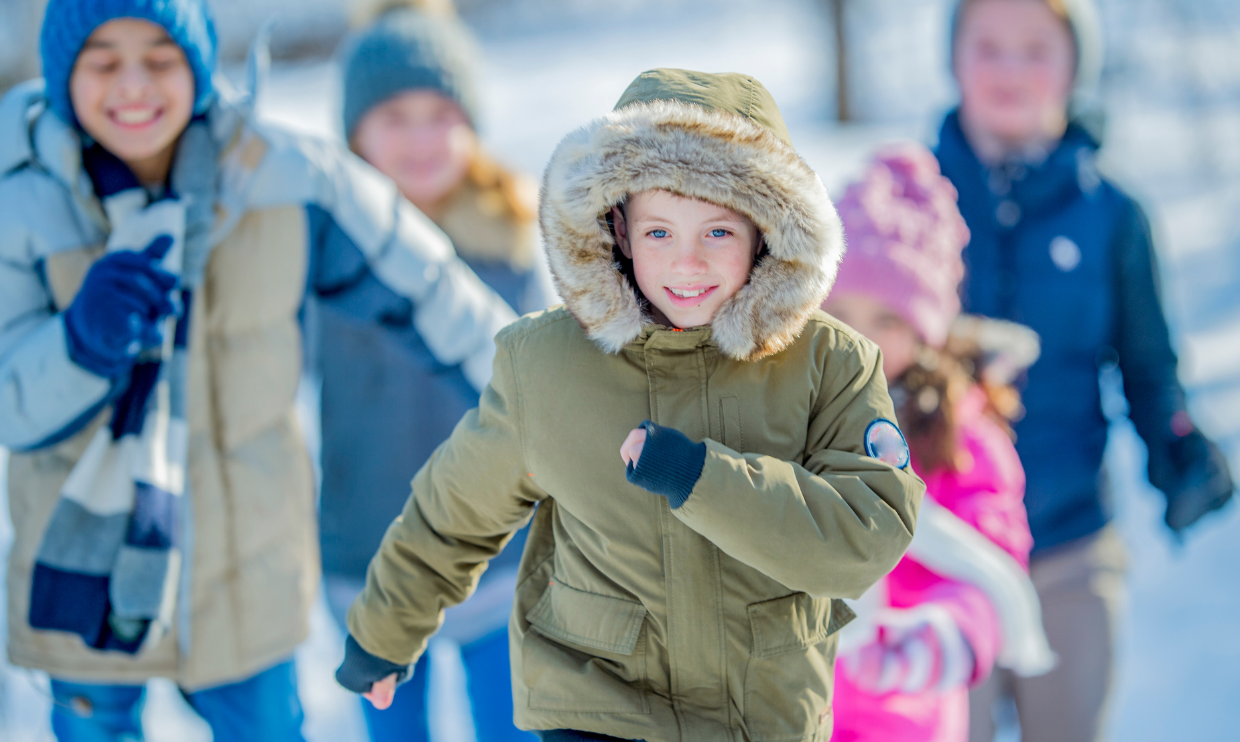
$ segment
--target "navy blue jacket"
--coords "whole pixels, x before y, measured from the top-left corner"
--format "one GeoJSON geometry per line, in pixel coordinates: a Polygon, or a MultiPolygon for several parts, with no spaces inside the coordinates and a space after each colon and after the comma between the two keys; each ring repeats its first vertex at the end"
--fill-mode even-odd
{"type": "Polygon", "coordinates": [[[981,163],[964,137],[955,112],[942,125],[937,153],[942,171],[959,190],[959,206],[972,234],[964,255],[967,269],[961,295],[967,312],[1016,321],[1032,328],[1041,336],[1042,356],[1029,371],[1022,395],[1027,414],[1015,426],[1017,448],[1027,473],[1026,504],[1036,552],[1096,532],[1110,519],[1101,472],[1108,425],[1102,411],[1098,372],[1104,363],[1118,362],[1131,419],[1149,450],[1149,478],[1172,502],[1205,480],[1212,480],[1215,499],[1232,487],[1219,453],[1189,424],[1165,318],[1158,297],[1156,265],[1148,220],[1138,204],[1097,172],[1096,159],[1099,143],[1081,127],[1073,124],[1047,160],[1038,166],[1015,164],[991,168],[981,163]]]}

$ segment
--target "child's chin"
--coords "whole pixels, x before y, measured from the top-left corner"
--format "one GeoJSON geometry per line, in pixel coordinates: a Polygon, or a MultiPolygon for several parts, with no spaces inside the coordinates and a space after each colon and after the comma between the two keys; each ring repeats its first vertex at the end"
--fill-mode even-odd
{"type": "Polygon", "coordinates": [[[684,329],[708,325],[712,318],[710,313],[703,311],[683,312],[674,312],[670,313],[664,310],[664,314],[668,317],[669,321],[677,328],[684,329]]]}
{"type": "Polygon", "coordinates": [[[97,142],[114,155],[124,161],[144,160],[155,156],[164,150],[175,140],[176,136],[170,136],[165,132],[160,131],[139,134],[130,132],[109,132],[108,136],[96,137],[97,142]]]}

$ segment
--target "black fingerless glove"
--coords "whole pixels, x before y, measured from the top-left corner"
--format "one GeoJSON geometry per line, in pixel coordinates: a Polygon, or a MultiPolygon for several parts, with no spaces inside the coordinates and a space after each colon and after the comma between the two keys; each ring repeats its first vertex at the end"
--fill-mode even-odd
{"type": "Polygon", "coordinates": [[[340,685],[353,692],[361,694],[370,691],[373,684],[394,673],[398,684],[409,678],[412,671],[412,665],[399,665],[370,654],[350,635],[346,640],[345,657],[335,676],[340,685]]]}
{"type": "Polygon", "coordinates": [[[657,425],[647,419],[639,426],[647,431],[647,437],[636,466],[631,462],[627,465],[626,478],[631,483],[666,498],[673,509],[680,508],[688,498],[701,475],[707,451],[704,443],[694,443],[677,429],[657,425]]]}

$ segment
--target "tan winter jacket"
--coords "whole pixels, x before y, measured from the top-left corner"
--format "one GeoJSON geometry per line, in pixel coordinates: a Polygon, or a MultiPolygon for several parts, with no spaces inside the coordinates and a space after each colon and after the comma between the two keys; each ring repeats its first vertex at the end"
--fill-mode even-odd
{"type": "Polygon", "coordinates": [[[838,219],[819,180],[792,150],[770,95],[752,78],[657,70],[638,78],[614,113],[567,137],[547,169],[540,215],[553,273],[568,306],[525,318],[500,333],[493,377],[477,409],[469,413],[413,481],[413,495],[371,564],[367,587],[349,615],[349,630],[365,651],[393,663],[410,663],[424,648],[446,607],[466,599],[488,561],[520,525],[533,517],[510,628],[517,725],[529,729],[575,729],[640,740],[828,740],[836,630],[852,617],[838,597],[856,597],[894,566],[909,543],[924,486],[916,476],[867,456],[862,438],[871,421],[894,418],[876,347],[816,309],[828,289],[843,248],[838,219]],[[653,325],[617,265],[603,213],[629,193],[657,187],[747,213],[762,230],[767,246],[746,287],[721,308],[709,327],[678,331],[653,325]],[[618,448],[644,418],[676,429],[708,448],[701,476],[681,508],[628,482],[618,448]]]}

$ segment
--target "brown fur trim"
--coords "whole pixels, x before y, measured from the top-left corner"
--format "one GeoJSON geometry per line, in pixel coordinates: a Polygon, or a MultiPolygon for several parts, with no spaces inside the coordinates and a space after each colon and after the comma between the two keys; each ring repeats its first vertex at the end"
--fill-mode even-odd
{"type": "Polygon", "coordinates": [[[626,106],[565,137],[554,153],[544,178],[539,214],[550,266],[559,293],[588,336],[606,352],[617,352],[640,335],[642,323],[651,321],[641,311],[634,289],[620,273],[613,254],[614,242],[603,215],[631,193],[660,189],[723,206],[749,216],[764,236],[768,254],[753,269],[748,284],[722,305],[711,324],[713,338],[725,354],[737,360],[755,360],[778,352],[792,342],[827,295],[844,252],[843,229],[821,181],[795,151],[768,130],[740,116],[671,100],[626,106]]]}

